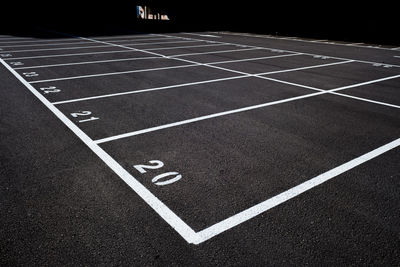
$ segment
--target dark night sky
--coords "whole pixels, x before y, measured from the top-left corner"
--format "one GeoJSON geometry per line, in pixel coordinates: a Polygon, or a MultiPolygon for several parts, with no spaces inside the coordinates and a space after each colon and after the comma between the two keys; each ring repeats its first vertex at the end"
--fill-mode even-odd
{"type": "Polygon", "coordinates": [[[376,1],[365,1],[361,2],[353,1],[321,1],[317,3],[313,1],[256,1],[252,0],[242,1],[219,1],[215,0],[189,1],[157,1],[153,0],[135,1],[82,1],[73,0],[48,2],[29,1],[22,4],[14,1],[5,6],[2,10],[8,10],[2,18],[2,28],[12,28],[25,29],[33,25],[51,26],[61,28],[69,28],[92,31],[100,31],[111,26],[121,26],[125,28],[134,28],[140,31],[160,31],[225,30],[301,36],[308,37],[367,41],[385,43],[399,43],[398,31],[395,26],[397,14],[394,2],[376,1]],[[166,10],[172,21],[167,23],[139,22],[135,21],[136,4],[145,5],[166,10]]]}

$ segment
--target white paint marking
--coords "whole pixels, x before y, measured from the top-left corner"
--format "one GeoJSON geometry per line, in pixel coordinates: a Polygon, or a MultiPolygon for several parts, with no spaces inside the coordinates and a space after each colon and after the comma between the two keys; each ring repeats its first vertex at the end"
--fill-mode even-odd
{"type": "Polygon", "coordinates": [[[184,48],[191,48],[202,47],[219,46],[228,46],[224,44],[208,44],[206,45],[202,45],[186,46],[172,47],[156,48],[147,49],[143,49],[144,51],[161,50],[179,49],[184,48]]]}
{"type": "Polygon", "coordinates": [[[348,61],[344,61],[331,63],[316,65],[309,66],[290,69],[285,70],[273,71],[268,72],[260,73],[257,75],[261,75],[274,74],[279,73],[296,71],[303,70],[318,68],[323,67],[332,66],[337,65],[350,63],[355,61],[353,60],[346,60],[348,61]]]}
{"type": "Polygon", "coordinates": [[[106,76],[117,75],[142,72],[156,71],[170,69],[184,68],[198,66],[198,64],[186,64],[188,65],[183,65],[167,67],[156,68],[144,69],[135,70],[118,72],[106,73],[87,75],[68,77],[58,78],[43,80],[31,81],[30,84],[48,82],[59,81],[77,79],[88,78],[106,76]]]}
{"type": "MultiPolygon", "coordinates": [[[[26,47],[45,46],[55,46],[68,45],[79,44],[77,45],[84,44],[93,44],[93,42],[91,41],[78,41],[77,39],[73,39],[76,41],[74,42],[64,42],[54,43],[34,44],[14,45],[12,45],[0,46],[0,48],[5,48],[12,47],[10,48],[21,47],[26,47]]],[[[165,40],[176,39],[180,39],[177,37],[165,37],[161,38],[154,38],[144,39],[140,39],[140,41],[147,40],[162,40],[167,39],[165,40]]],[[[118,39],[114,40],[110,40],[113,42],[131,42],[136,40],[134,39],[123,39],[121,40],[118,39]]],[[[1,45],[1,41],[0,43],[1,45]]]]}
{"type": "MultiPolygon", "coordinates": [[[[93,46],[83,46],[71,47],[53,48],[35,49],[15,50],[7,51],[3,51],[1,52],[8,53],[29,52],[47,51],[64,50],[84,49],[101,48],[110,47],[110,43],[105,45],[93,46]]],[[[191,40],[187,40],[183,41],[177,41],[167,42],[147,43],[135,43],[125,44],[123,45],[129,46],[133,46],[152,45],[166,44],[179,43],[188,43],[199,42],[201,41],[191,40]]]]}
{"type": "Polygon", "coordinates": [[[232,77],[216,79],[212,80],[201,81],[188,83],[174,85],[158,87],[146,89],[130,91],[117,93],[88,97],[73,99],[55,102],[51,103],[55,105],[62,104],[64,104],[74,102],[84,101],[102,98],[106,98],[111,97],[124,95],[141,93],[153,91],[165,90],[167,89],[183,87],[193,85],[211,83],[229,80],[238,79],[252,76],[250,75],[239,75],[241,76],[236,76],[232,77]]]}
{"type": "Polygon", "coordinates": [[[375,104],[386,106],[394,108],[400,109],[400,106],[384,102],[374,100],[360,97],[353,96],[351,95],[334,92],[329,92],[332,94],[345,97],[348,98],[350,98],[358,100],[375,104]]]}
{"type": "Polygon", "coordinates": [[[221,36],[212,35],[208,34],[202,34],[190,33],[184,32],[183,34],[193,35],[197,36],[206,37],[217,38],[221,38],[221,36]]]}
{"type": "Polygon", "coordinates": [[[400,146],[400,138],[375,149],[326,172],[319,175],[313,178],[279,194],[243,211],[232,216],[203,230],[196,233],[197,237],[196,244],[201,243],[219,234],[257,216],[307,191],[332,179],[354,168],[391,150],[400,146]]]}
{"type": "Polygon", "coordinates": [[[212,54],[219,53],[223,53],[236,52],[245,51],[254,50],[263,49],[261,48],[248,48],[244,49],[238,49],[230,50],[214,51],[208,52],[190,53],[174,55],[168,56],[171,58],[187,56],[196,55],[212,54]]]}
{"type": "Polygon", "coordinates": [[[302,55],[301,53],[294,53],[292,54],[286,54],[282,55],[268,56],[263,57],[251,58],[235,60],[230,60],[214,62],[206,63],[207,64],[213,65],[214,64],[218,64],[233,63],[238,62],[251,61],[255,61],[259,60],[268,59],[284,57],[289,57],[293,56],[302,55]]]}
{"type": "Polygon", "coordinates": [[[35,56],[19,57],[15,57],[7,59],[4,60],[12,60],[31,59],[43,58],[62,57],[74,56],[93,55],[103,54],[116,53],[126,53],[130,52],[130,53],[134,52],[138,52],[135,50],[115,50],[111,51],[95,52],[80,53],[64,54],[45,55],[41,56],[35,56]]]}
{"type": "MultiPolygon", "coordinates": [[[[243,36],[260,38],[275,39],[280,39],[282,38],[268,36],[264,35],[256,35],[239,33],[229,32],[221,32],[221,34],[232,35],[236,35],[243,36]]],[[[346,44],[342,44],[333,42],[332,41],[328,42],[326,42],[330,40],[315,40],[311,41],[299,39],[290,39],[293,41],[303,42],[312,43],[317,43],[335,45],[342,46],[346,46],[346,44]]],[[[367,46],[358,46],[361,48],[375,49],[386,50],[393,50],[392,48],[374,47],[376,46],[371,47],[367,46]]]]}
{"type": "Polygon", "coordinates": [[[82,62],[66,63],[58,64],[44,65],[30,66],[26,67],[22,67],[14,68],[16,70],[22,69],[39,68],[46,68],[53,67],[66,66],[79,65],[86,64],[90,64],[105,63],[114,62],[131,61],[140,60],[159,59],[163,59],[165,58],[154,56],[150,57],[140,57],[130,58],[120,59],[106,60],[90,61],[82,62]]]}
{"type": "Polygon", "coordinates": [[[193,243],[197,242],[196,238],[196,234],[192,228],[191,228],[171,210],[130,174],[115,160],[99,146],[78,127],[36,90],[3,60],[0,58],[0,62],[33,94],[56,116],[80,139],[110,168],[131,188],[158,214],[189,243],[193,243]]]}

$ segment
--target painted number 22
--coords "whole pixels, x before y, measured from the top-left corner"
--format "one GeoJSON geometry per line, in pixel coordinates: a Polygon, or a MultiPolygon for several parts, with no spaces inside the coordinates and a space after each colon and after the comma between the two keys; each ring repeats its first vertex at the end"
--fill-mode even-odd
{"type": "MultiPolygon", "coordinates": [[[[152,177],[152,182],[158,186],[162,186],[170,184],[176,182],[182,178],[182,175],[177,172],[167,172],[158,175],[153,178],[152,177]],[[169,179],[164,179],[168,177],[172,177],[169,179]]],[[[148,162],[152,165],[134,165],[134,168],[142,174],[147,173],[147,170],[152,170],[161,168],[165,165],[162,161],[156,160],[152,160],[148,162]]]]}

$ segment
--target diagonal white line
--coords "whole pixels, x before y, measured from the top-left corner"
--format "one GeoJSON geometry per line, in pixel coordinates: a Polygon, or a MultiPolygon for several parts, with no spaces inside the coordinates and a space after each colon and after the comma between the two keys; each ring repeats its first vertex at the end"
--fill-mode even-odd
{"type": "Polygon", "coordinates": [[[197,238],[195,244],[198,244],[207,240],[227,230],[232,228],[265,212],[307,191],[332,179],[358,166],[391,150],[400,146],[400,138],[375,149],[356,158],[334,168],[309,180],[287,190],[277,195],[247,209],[196,233],[197,238]]]}
{"type": "Polygon", "coordinates": [[[235,76],[226,78],[224,78],[209,80],[194,82],[179,84],[167,86],[158,87],[145,89],[130,91],[102,95],[87,97],[74,99],[55,102],[51,103],[55,105],[62,104],[84,101],[96,99],[105,98],[124,95],[142,93],[146,92],[164,90],[174,88],[184,87],[186,86],[202,84],[211,83],[230,80],[235,79],[239,79],[247,77],[249,77],[252,75],[243,75],[239,76],[235,76]]]}
{"type": "Polygon", "coordinates": [[[90,61],[82,62],[64,63],[58,64],[42,65],[23,67],[13,68],[16,70],[22,69],[41,68],[55,67],[64,66],[78,65],[87,64],[106,63],[111,62],[116,62],[129,61],[140,60],[159,59],[164,59],[161,57],[154,56],[150,57],[140,57],[130,58],[118,59],[106,60],[90,61]]]}
{"type": "Polygon", "coordinates": [[[54,81],[59,81],[75,79],[89,78],[94,77],[98,77],[116,75],[127,74],[131,73],[146,72],[164,70],[170,69],[185,68],[189,67],[198,66],[198,64],[189,64],[185,65],[173,66],[167,67],[155,68],[147,69],[143,69],[127,71],[116,72],[108,73],[95,74],[78,76],[59,78],[52,79],[33,81],[28,82],[31,84],[47,82],[54,81]]]}

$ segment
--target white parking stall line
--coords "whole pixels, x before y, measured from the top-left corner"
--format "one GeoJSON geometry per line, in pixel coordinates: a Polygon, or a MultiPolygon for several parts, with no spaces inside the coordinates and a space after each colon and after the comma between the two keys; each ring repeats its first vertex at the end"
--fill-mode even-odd
{"type": "Polygon", "coordinates": [[[260,203],[238,213],[226,219],[196,233],[196,240],[195,244],[199,244],[234,227],[251,219],[267,211],[312,189],[364,163],[400,146],[400,138],[399,138],[362,155],[336,167],[330,170],[308,180],[279,194],[260,203]]]}
{"type": "MultiPolygon", "coordinates": [[[[0,52],[4,53],[8,53],[29,52],[46,51],[63,50],[84,49],[100,48],[109,47],[111,46],[109,45],[98,45],[94,46],[83,46],[71,47],[53,48],[33,49],[14,50],[2,51],[0,52]]],[[[133,43],[125,44],[123,45],[129,46],[133,46],[154,45],[164,44],[181,43],[186,43],[201,42],[199,41],[190,40],[187,40],[183,41],[178,41],[166,42],[146,43],[133,43]]]]}
{"type": "Polygon", "coordinates": [[[114,53],[128,53],[137,52],[134,50],[128,50],[124,49],[126,50],[115,50],[111,51],[93,52],[80,53],[62,54],[45,55],[41,56],[33,56],[17,57],[7,58],[3,58],[3,60],[15,60],[32,59],[45,58],[64,57],[76,56],[93,55],[107,54],[114,53]]]}
{"type": "Polygon", "coordinates": [[[239,79],[247,77],[250,77],[250,75],[239,75],[241,76],[236,76],[224,78],[200,81],[185,83],[166,86],[156,87],[145,89],[135,90],[109,94],[100,95],[88,97],[73,99],[54,102],[52,102],[52,104],[57,105],[69,103],[76,102],[91,100],[103,98],[107,98],[112,97],[125,95],[142,93],[154,91],[166,90],[169,89],[189,86],[203,84],[212,83],[230,80],[239,79]]]}
{"type": "Polygon", "coordinates": [[[82,41],[74,41],[76,42],[59,43],[41,44],[32,44],[16,45],[12,45],[0,46],[0,48],[7,48],[24,47],[28,47],[45,46],[53,46],[68,45],[79,44],[77,45],[84,44],[90,44],[90,42],[82,41]]]}
{"type": "Polygon", "coordinates": [[[202,45],[186,46],[170,47],[158,48],[142,49],[146,51],[161,50],[169,50],[174,49],[191,48],[203,47],[220,46],[227,46],[223,44],[205,44],[207,45],[202,45]]]}
{"type": "Polygon", "coordinates": [[[214,35],[208,34],[201,34],[195,33],[183,32],[183,34],[192,35],[204,37],[219,38],[221,38],[221,36],[214,35]]]}
{"type": "Polygon", "coordinates": [[[301,39],[285,38],[275,37],[264,35],[257,35],[240,33],[226,32],[222,32],[222,34],[244,36],[261,38],[272,39],[284,39],[294,41],[310,43],[316,43],[333,45],[342,46],[351,46],[363,48],[377,49],[386,50],[393,50],[390,48],[386,48],[382,47],[374,46],[356,45],[359,44],[363,44],[361,43],[355,43],[349,44],[343,43],[339,43],[327,40],[314,40],[312,41],[301,39]]]}
{"type": "Polygon", "coordinates": [[[50,79],[42,80],[32,81],[28,82],[31,84],[47,82],[60,81],[68,80],[72,80],[86,78],[98,77],[116,75],[129,74],[133,73],[146,72],[157,71],[171,69],[185,68],[198,66],[198,64],[187,64],[185,65],[173,66],[167,67],[153,68],[147,69],[143,69],[127,71],[116,72],[104,73],[87,75],[75,76],[70,77],[66,77],[50,79]]]}
{"type": "Polygon", "coordinates": [[[246,48],[244,49],[238,49],[218,51],[204,52],[190,53],[180,54],[168,56],[168,57],[173,58],[181,57],[185,56],[200,55],[210,54],[221,53],[226,53],[235,52],[246,51],[262,49],[263,48],[246,48]]]}
{"type": "Polygon", "coordinates": [[[54,64],[44,65],[40,65],[25,67],[20,67],[14,68],[15,70],[26,69],[46,68],[53,67],[65,66],[80,65],[93,64],[104,63],[117,62],[130,61],[141,60],[160,59],[164,59],[164,58],[156,56],[151,56],[149,57],[140,57],[128,58],[118,59],[106,60],[90,61],[82,62],[66,63],[54,64]]]}
{"type": "Polygon", "coordinates": [[[330,63],[315,65],[303,67],[296,68],[284,70],[274,71],[266,72],[257,74],[258,76],[262,75],[273,74],[279,73],[296,71],[303,70],[318,68],[323,67],[338,65],[350,63],[355,62],[354,60],[346,60],[348,61],[343,61],[330,63]]]}
{"type": "Polygon", "coordinates": [[[255,58],[251,58],[235,60],[229,60],[206,63],[212,65],[219,64],[232,63],[250,61],[255,61],[259,60],[277,58],[284,57],[288,57],[302,55],[302,53],[294,53],[290,54],[287,54],[271,56],[259,57],[255,58]]]}

